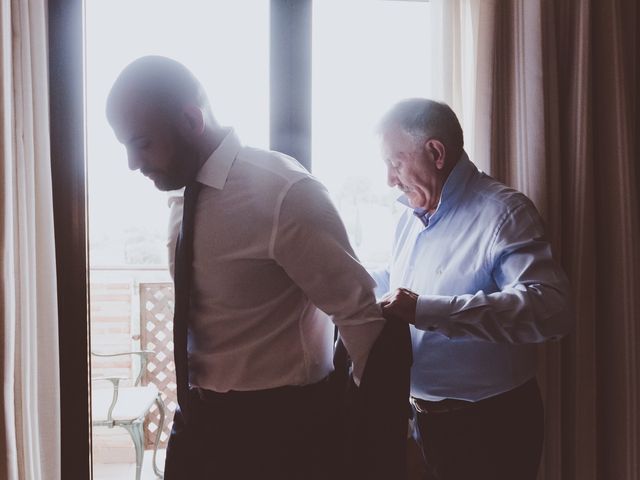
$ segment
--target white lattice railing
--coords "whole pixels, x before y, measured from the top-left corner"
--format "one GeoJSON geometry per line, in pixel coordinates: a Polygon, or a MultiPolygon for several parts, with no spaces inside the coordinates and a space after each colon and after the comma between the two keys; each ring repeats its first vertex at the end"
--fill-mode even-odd
{"type": "MultiPolygon", "coordinates": [[[[158,387],[168,408],[165,427],[161,433],[161,449],[166,446],[176,403],[175,396],[175,377],[173,361],[172,325],[173,307],[173,289],[167,269],[149,266],[141,267],[115,267],[91,268],[90,298],[91,302],[91,350],[97,352],[119,352],[143,349],[151,350],[155,353],[150,355],[146,373],[142,380],[145,384],[152,383],[158,387]]],[[[128,434],[122,429],[97,428],[94,432],[93,443],[94,463],[131,463],[134,458],[134,451],[128,434]]],[[[92,376],[114,376],[129,377],[133,381],[138,371],[138,361],[128,356],[111,358],[92,358],[92,376]]],[[[145,448],[152,448],[158,429],[159,416],[155,408],[145,424],[145,448]]],[[[101,382],[95,382],[94,388],[102,388],[101,382]]]]}
{"type": "MultiPolygon", "coordinates": [[[[171,428],[171,419],[177,405],[175,370],[173,355],[173,322],[174,296],[172,283],[141,283],[139,288],[140,296],[140,337],[141,345],[144,350],[150,350],[155,353],[150,356],[146,371],[142,379],[143,384],[154,384],[162,394],[163,400],[169,411],[160,439],[160,448],[165,448],[171,428]]],[[[154,405],[151,415],[147,416],[145,423],[145,448],[152,448],[158,433],[159,413],[154,405]]]]}

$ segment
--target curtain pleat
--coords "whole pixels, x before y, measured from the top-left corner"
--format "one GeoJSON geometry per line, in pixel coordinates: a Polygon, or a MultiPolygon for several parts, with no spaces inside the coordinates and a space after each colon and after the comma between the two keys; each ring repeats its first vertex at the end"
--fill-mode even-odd
{"type": "Polygon", "coordinates": [[[497,0],[477,3],[475,18],[477,59],[476,156],[492,175],[526,193],[542,212],[557,257],[561,260],[572,282],[577,323],[574,332],[560,343],[541,346],[539,375],[546,404],[546,441],[539,479],[551,480],[637,480],[640,475],[640,420],[639,416],[640,376],[638,353],[640,346],[640,222],[638,155],[638,2],[623,0],[600,1],[596,0],[497,0]]]}
{"type": "Polygon", "coordinates": [[[619,1],[593,2],[593,52],[594,127],[593,131],[597,229],[596,239],[598,251],[596,290],[600,299],[596,309],[599,320],[597,331],[599,340],[597,353],[608,361],[606,367],[599,365],[599,436],[604,445],[599,454],[601,478],[638,478],[638,458],[640,447],[638,440],[639,377],[637,351],[639,347],[640,295],[638,232],[640,213],[638,206],[637,159],[632,131],[637,117],[634,100],[638,88],[637,77],[633,78],[630,67],[637,64],[638,45],[624,40],[632,36],[627,29],[635,27],[624,21],[625,16],[634,17],[632,8],[638,8],[636,3],[619,1]],[[634,50],[636,55],[635,59],[630,55],[634,50]]]}
{"type": "Polygon", "coordinates": [[[0,293],[2,297],[2,336],[0,346],[2,352],[1,443],[0,479],[16,479],[35,480],[60,478],[60,426],[56,281],[48,112],[47,29],[46,0],[0,0],[0,32],[1,74],[0,120],[2,139],[1,161],[3,274],[0,293]]]}

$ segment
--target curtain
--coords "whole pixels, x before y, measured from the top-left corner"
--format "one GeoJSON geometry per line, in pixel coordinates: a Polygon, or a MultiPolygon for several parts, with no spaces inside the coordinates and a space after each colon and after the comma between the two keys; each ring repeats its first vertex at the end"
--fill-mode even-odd
{"type": "Polygon", "coordinates": [[[546,442],[539,478],[546,480],[630,480],[640,478],[640,256],[638,138],[638,65],[639,49],[637,1],[616,0],[468,0],[472,12],[475,56],[474,160],[495,177],[529,195],[543,216],[557,257],[561,260],[572,282],[577,323],[574,332],[559,343],[541,346],[539,375],[546,405],[546,442]]]}
{"type": "Polygon", "coordinates": [[[3,388],[0,397],[0,456],[0,479],[18,479],[35,480],[60,478],[60,427],[56,279],[49,143],[47,61],[46,0],[0,0],[0,132],[1,136],[0,165],[2,228],[2,270],[0,318],[0,345],[3,388]]]}

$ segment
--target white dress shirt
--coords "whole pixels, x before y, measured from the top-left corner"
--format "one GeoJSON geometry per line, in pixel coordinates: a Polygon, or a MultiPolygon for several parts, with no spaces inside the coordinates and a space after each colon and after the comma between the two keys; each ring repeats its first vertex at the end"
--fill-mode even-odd
{"type": "MultiPolygon", "coordinates": [[[[204,185],[198,198],[195,217],[193,298],[190,311],[188,348],[191,385],[219,392],[257,390],[289,385],[305,385],[319,381],[333,369],[333,319],[354,362],[354,376],[360,378],[370,348],[381,330],[384,322],[373,292],[375,283],[358,261],[349,243],[343,224],[324,187],[296,161],[287,155],[242,146],[234,132],[230,132],[197,173],[197,181],[204,185]]],[[[179,225],[181,202],[172,201],[170,253],[179,225]]]]}

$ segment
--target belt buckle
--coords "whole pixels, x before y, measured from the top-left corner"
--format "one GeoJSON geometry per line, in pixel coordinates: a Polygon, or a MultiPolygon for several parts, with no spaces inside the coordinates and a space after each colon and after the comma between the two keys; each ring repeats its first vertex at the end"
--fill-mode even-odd
{"type": "Polygon", "coordinates": [[[410,402],[414,408],[418,413],[428,413],[428,411],[422,408],[419,403],[418,399],[415,399],[417,398],[411,396],[410,398],[410,402]]]}
{"type": "Polygon", "coordinates": [[[422,401],[414,397],[410,397],[410,402],[414,407],[418,413],[427,414],[450,413],[465,409],[473,405],[472,403],[462,402],[458,404],[449,404],[445,403],[440,405],[434,404],[434,408],[425,408],[421,405],[422,401]]]}

